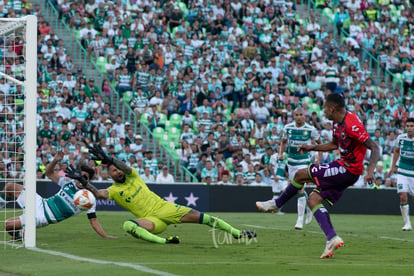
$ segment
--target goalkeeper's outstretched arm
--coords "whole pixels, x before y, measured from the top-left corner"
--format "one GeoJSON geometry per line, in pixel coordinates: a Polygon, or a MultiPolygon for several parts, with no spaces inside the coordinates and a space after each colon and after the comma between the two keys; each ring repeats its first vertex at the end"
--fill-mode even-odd
{"type": "Polygon", "coordinates": [[[93,185],[90,183],[89,183],[85,186],[84,187],[93,193],[96,198],[104,199],[108,199],[109,197],[109,193],[107,189],[98,189],[93,185]]]}
{"type": "Polygon", "coordinates": [[[132,169],[127,164],[120,160],[112,158],[113,162],[112,160],[112,165],[113,165],[122,171],[127,175],[131,174],[132,173],[132,169]]]}

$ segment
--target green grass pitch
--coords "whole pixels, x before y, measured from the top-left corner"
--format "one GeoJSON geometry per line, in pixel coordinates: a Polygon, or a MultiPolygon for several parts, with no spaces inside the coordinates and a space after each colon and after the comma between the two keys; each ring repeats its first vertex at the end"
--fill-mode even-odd
{"type": "Polygon", "coordinates": [[[292,230],[296,220],[296,214],[279,215],[260,213],[214,213],[236,227],[258,231],[257,239],[247,243],[228,238],[223,232],[213,231],[208,226],[191,224],[172,226],[161,236],[178,235],[182,242],[178,245],[165,245],[153,244],[134,239],[122,231],[122,222],[132,217],[128,212],[99,212],[98,217],[106,232],[118,236],[116,240],[101,239],[91,228],[85,214],[80,215],[58,224],[37,230],[37,248],[64,255],[53,255],[41,252],[1,245],[0,252],[0,275],[94,275],[98,276],[111,275],[277,275],[414,275],[414,232],[401,232],[402,222],[401,216],[330,215],[338,234],[345,240],[345,247],[338,250],[333,259],[318,259],[325,246],[325,238],[315,220],[302,231],[292,230]]]}

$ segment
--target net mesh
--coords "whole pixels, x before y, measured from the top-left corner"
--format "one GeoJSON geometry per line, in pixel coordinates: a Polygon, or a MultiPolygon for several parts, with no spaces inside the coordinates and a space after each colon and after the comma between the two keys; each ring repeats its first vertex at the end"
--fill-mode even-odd
{"type": "Polygon", "coordinates": [[[23,213],[17,198],[22,199],[21,191],[24,190],[24,134],[24,88],[21,83],[25,81],[25,41],[24,37],[25,31],[25,24],[22,22],[8,22],[0,21],[0,232],[1,236],[0,240],[3,244],[5,248],[9,245],[16,247],[22,247],[22,231],[19,229],[25,225],[17,218],[23,213]]]}

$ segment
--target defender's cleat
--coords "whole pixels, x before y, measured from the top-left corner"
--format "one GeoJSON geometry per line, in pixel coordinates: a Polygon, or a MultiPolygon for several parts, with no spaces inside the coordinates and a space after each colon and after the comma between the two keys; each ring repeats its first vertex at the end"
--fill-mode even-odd
{"type": "Polygon", "coordinates": [[[18,230],[20,231],[15,231],[12,235],[12,241],[21,241],[23,240],[23,236],[22,231],[18,230]]]}
{"type": "Polygon", "coordinates": [[[242,230],[240,236],[236,238],[238,239],[245,238],[251,239],[256,237],[257,236],[256,232],[248,230],[242,230]]]}
{"type": "Polygon", "coordinates": [[[339,236],[336,236],[331,239],[332,240],[327,241],[326,246],[324,251],[320,257],[322,259],[327,258],[331,258],[335,254],[335,250],[340,248],[344,246],[344,242],[343,241],[339,236]]]}
{"type": "Polygon", "coordinates": [[[166,239],[166,244],[179,244],[179,237],[177,236],[171,236],[167,238],[166,239]]]}
{"type": "Polygon", "coordinates": [[[303,223],[297,223],[294,228],[296,229],[294,230],[302,230],[303,228],[303,223]]]}
{"type": "Polygon", "coordinates": [[[257,201],[256,204],[257,208],[261,211],[266,212],[278,213],[277,212],[281,209],[276,206],[275,200],[271,199],[273,200],[263,201],[257,201]]]}
{"type": "Polygon", "coordinates": [[[402,231],[412,231],[412,227],[410,223],[407,223],[409,224],[405,224],[402,228],[402,231]]]}

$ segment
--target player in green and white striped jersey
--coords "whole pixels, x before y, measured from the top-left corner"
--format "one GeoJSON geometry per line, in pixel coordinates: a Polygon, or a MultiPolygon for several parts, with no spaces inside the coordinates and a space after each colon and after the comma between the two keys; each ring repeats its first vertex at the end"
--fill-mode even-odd
{"type": "MultiPolygon", "coordinates": [[[[55,169],[57,163],[63,160],[64,154],[61,150],[56,155],[52,161],[46,166],[46,174],[50,180],[62,187],[56,194],[48,198],[43,198],[36,193],[36,227],[38,228],[57,223],[80,213],[81,211],[78,207],[74,205],[73,197],[76,192],[83,188],[83,184],[66,177],[60,176],[55,169]]],[[[25,191],[22,185],[14,183],[7,183],[4,189],[0,194],[0,207],[5,205],[5,199],[16,199],[16,201],[22,209],[25,205],[25,191]]],[[[21,239],[21,230],[25,223],[25,214],[8,219],[5,223],[5,230],[16,239],[21,239]]],[[[93,229],[101,236],[105,238],[116,238],[105,233],[98,221],[95,212],[96,204],[87,211],[88,218],[93,229]]],[[[87,182],[92,179],[95,173],[94,169],[87,166],[81,166],[81,171],[77,172],[82,175],[83,180],[87,182]]]]}
{"type": "Polygon", "coordinates": [[[391,167],[388,176],[395,172],[397,173],[397,191],[400,197],[400,207],[404,222],[403,231],[411,231],[412,229],[409,214],[408,193],[412,196],[414,201],[414,118],[413,117],[406,119],[406,126],[405,124],[406,133],[400,134],[397,138],[397,142],[395,148],[391,167]]]}
{"type": "Polygon", "coordinates": [[[272,169],[277,178],[272,185],[273,198],[276,199],[285,188],[287,187],[288,183],[286,177],[286,164],[284,160],[280,160],[279,157],[278,153],[276,153],[271,156],[269,163],[270,169],[272,169]]]}
{"type": "MultiPolygon", "coordinates": [[[[294,110],[293,114],[294,122],[288,124],[284,127],[282,140],[279,149],[279,161],[284,160],[284,153],[287,149],[288,158],[287,162],[288,166],[289,180],[293,179],[296,173],[299,169],[306,168],[311,162],[311,157],[309,152],[303,153],[298,150],[298,146],[315,142],[319,145],[321,142],[319,132],[312,126],[306,123],[303,109],[299,107],[294,110]]],[[[298,204],[297,202],[298,218],[294,229],[301,230],[303,227],[303,223],[305,211],[307,209],[307,213],[306,224],[310,223],[312,216],[310,209],[306,205],[306,194],[303,187],[298,193],[298,204]]],[[[321,154],[319,154],[318,163],[321,161],[321,154]]]]}

